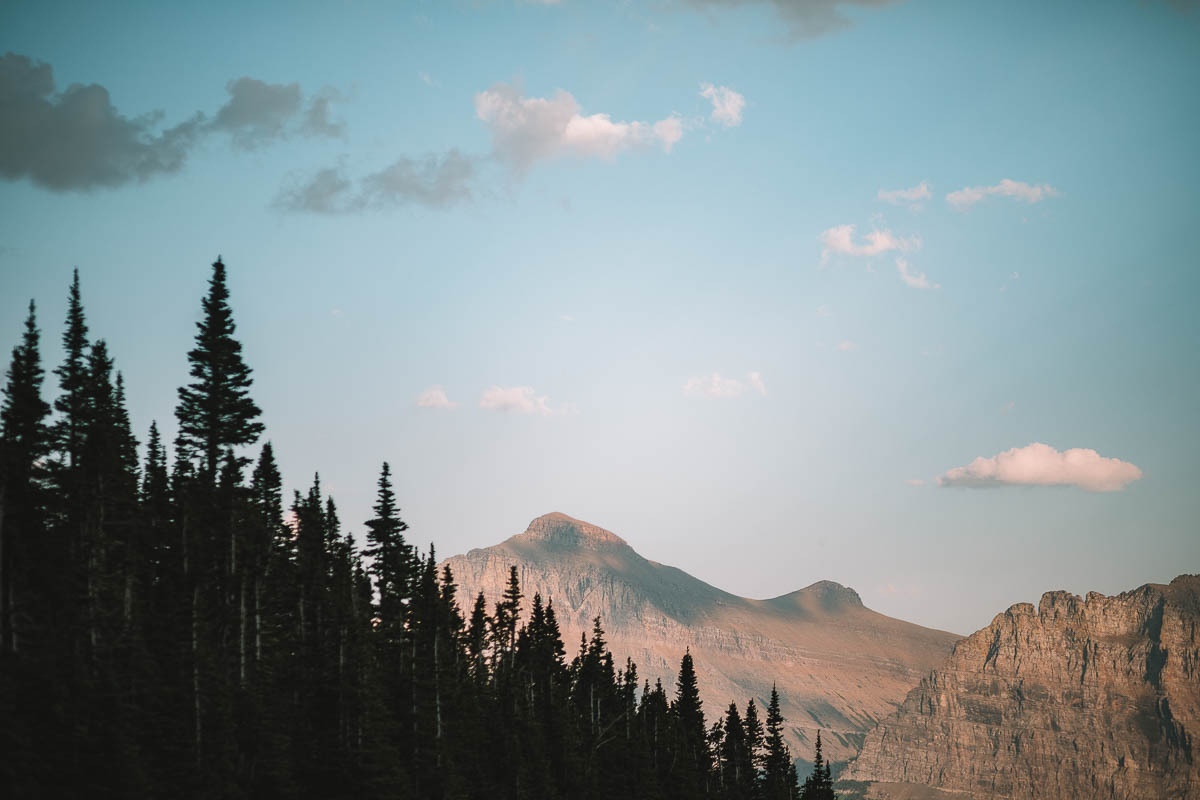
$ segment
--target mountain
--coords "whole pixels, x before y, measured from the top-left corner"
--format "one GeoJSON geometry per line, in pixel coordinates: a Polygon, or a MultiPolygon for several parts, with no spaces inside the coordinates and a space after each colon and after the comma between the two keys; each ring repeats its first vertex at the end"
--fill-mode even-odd
{"type": "Polygon", "coordinates": [[[851,780],[884,782],[871,787],[871,797],[911,798],[944,795],[914,791],[922,785],[978,798],[1180,798],[1200,796],[1200,599],[1200,575],[1184,575],[1166,585],[1152,584],[1112,597],[1090,592],[1085,599],[1060,591],[1043,594],[1037,609],[1027,603],[1017,604],[995,618],[990,625],[956,644],[949,660],[911,691],[900,709],[867,736],[862,752],[845,776],[851,780]]]}
{"type": "Polygon", "coordinates": [[[893,619],[865,608],[856,591],[826,580],[770,600],[747,599],[722,591],[680,570],[645,559],[616,534],[560,513],[535,518],[526,531],[499,544],[447,559],[460,585],[460,603],[468,609],[476,594],[483,590],[490,609],[500,597],[512,565],[517,566],[527,606],[535,592],[553,601],[569,656],[574,654],[581,634],[590,634],[593,618],[599,614],[613,655],[622,663],[627,656],[635,660],[641,677],[660,678],[671,693],[681,656],[689,647],[695,661],[707,717],[711,722],[735,699],[741,707],[753,696],[764,706],[773,682],[777,683],[795,757],[809,758],[818,728],[830,759],[841,762],[855,755],[867,731],[894,710],[920,678],[942,662],[959,636],[893,619]]]}

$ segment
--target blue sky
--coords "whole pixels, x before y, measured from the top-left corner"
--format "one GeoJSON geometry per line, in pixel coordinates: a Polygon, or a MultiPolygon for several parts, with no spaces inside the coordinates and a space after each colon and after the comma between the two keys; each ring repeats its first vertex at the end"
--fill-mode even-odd
{"type": "Polygon", "coordinates": [[[969,633],[1008,606],[1051,589],[1115,592],[1200,569],[1200,422],[1197,223],[1200,9],[1156,1],[1071,4],[688,2],[494,2],[173,4],[7,3],[0,17],[5,112],[0,120],[0,346],[16,343],[27,298],[37,298],[52,367],[72,267],[79,266],[92,335],[106,337],[129,384],[135,426],[169,428],[211,262],[219,252],[229,266],[234,309],[271,438],[295,487],[319,471],[355,531],[367,517],[379,461],[391,460],[412,534],[447,555],[497,542],[553,509],[614,529],[642,553],[746,596],[771,597],[826,578],[854,586],[873,609],[929,625],[969,633]],[[100,142],[92,118],[68,115],[73,84],[103,86],[110,102],[89,107],[111,125],[100,142]],[[17,107],[50,110],[34,134],[17,107]]]}

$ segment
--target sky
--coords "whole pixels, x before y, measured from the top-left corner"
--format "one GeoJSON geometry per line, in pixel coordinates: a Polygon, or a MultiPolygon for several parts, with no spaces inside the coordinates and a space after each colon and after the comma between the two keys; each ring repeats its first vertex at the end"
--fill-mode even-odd
{"type": "Polygon", "coordinates": [[[362,533],[381,461],[390,461],[412,538],[446,556],[499,542],[554,510],[612,529],[641,553],[743,596],[770,598],[827,578],[855,588],[870,608],[925,625],[968,634],[1011,605],[1056,589],[1113,593],[1200,570],[1200,315],[1200,259],[1193,235],[1200,220],[1200,7],[1188,2],[971,3],[931,0],[690,0],[519,2],[66,3],[9,1],[0,12],[0,347],[16,345],[29,298],[37,298],[47,371],[57,363],[71,269],[78,266],[91,336],[106,338],[129,388],[132,419],[142,439],[153,419],[173,438],[175,405],[212,261],[222,255],[257,400],[290,488],[306,488],[317,471],[351,531],[362,533]]]}

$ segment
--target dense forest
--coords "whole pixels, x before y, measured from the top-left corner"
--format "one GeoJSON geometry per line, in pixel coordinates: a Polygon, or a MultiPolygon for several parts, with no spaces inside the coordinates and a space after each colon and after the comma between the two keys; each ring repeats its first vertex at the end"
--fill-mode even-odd
{"type": "Polygon", "coordinates": [[[136,797],[205,798],[716,798],[769,800],[833,798],[818,739],[813,773],[799,785],[774,691],[765,707],[732,704],[710,725],[706,720],[690,655],[683,654],[674,688],[640,681],[634,662],[616,663],[599,621],[570,657],[561,639],[552,598],[524,598],[515,567],[503,598],[458,598],[454,575],[408,541],[387,463],[379,474],[376,502],[359,549],[318,479],[285,503],[280,470],[268,441],[249,458],[265,431],[230,309],[225,266],[216,260],[189,361],[191,382],[178,390],[177,431],[170,453],[155,423],[140,446],[131,428],[124,382],[103,339],[90,340],[77,273],[71,285],[54,404],[43,400],[44,373],[34,303],[6,375],[0,432],[0,796],[13,798],[136,797]]]}

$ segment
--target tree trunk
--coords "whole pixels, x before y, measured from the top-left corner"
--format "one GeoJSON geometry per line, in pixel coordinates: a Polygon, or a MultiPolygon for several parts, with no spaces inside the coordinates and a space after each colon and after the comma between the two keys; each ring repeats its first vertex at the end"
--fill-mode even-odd
{"type": "Polygon", "coordinates": [[[198,624],[199,587],[194,585],[192,593],[191,614],[191,639],[193,698],[195,731],[194,732],[196,762],[199,769],[202,762],[202,724],[198,647],[199,632],[198,624]]]}

